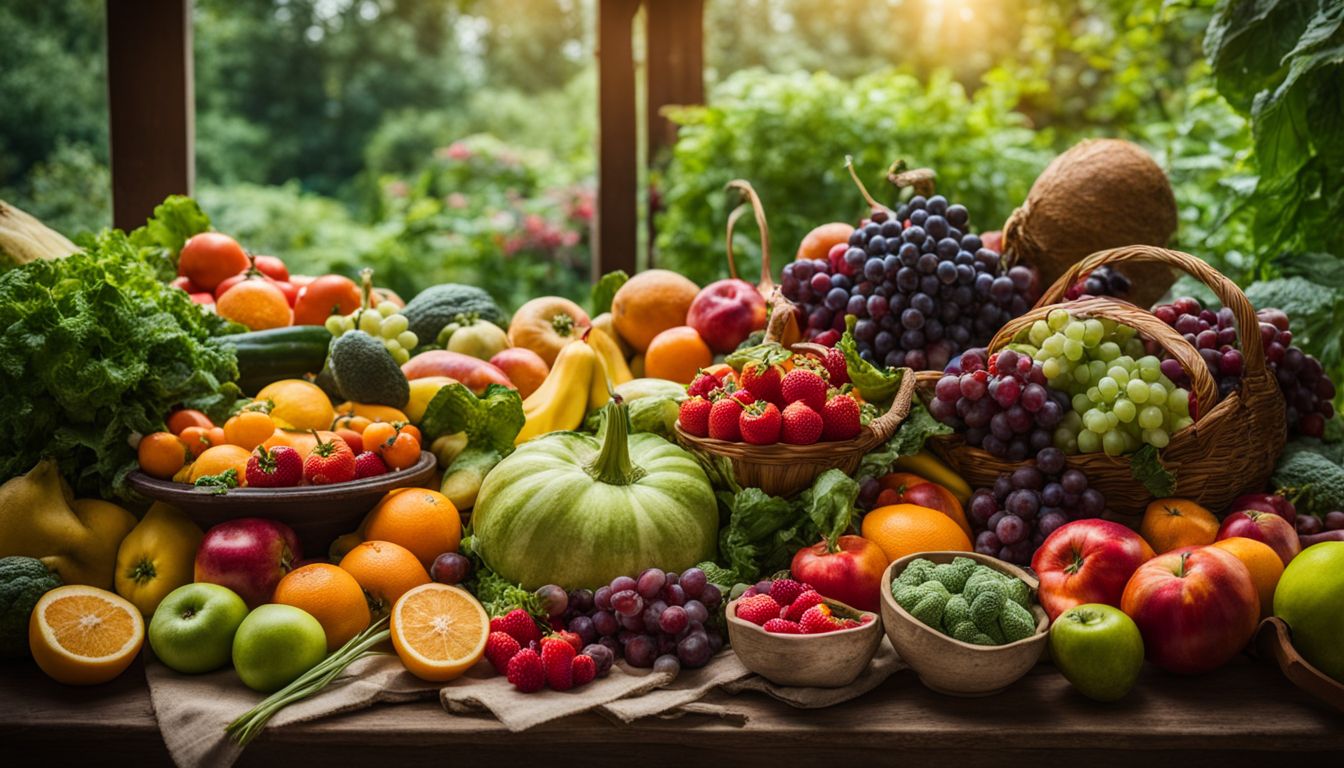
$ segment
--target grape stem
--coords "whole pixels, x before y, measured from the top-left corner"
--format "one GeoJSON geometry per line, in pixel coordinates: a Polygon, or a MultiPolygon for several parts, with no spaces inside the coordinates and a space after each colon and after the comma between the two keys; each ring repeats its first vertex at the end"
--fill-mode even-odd
{"type": "Polygon", "coordinates": [[[871,195],[857,174],[854,164],[853,159],[851,155],[846,155],[845,160],[845,166],[851,177],[864,199],[872,209],[879,209],[891,212],[891,209],[875,200],[871,195]]]}

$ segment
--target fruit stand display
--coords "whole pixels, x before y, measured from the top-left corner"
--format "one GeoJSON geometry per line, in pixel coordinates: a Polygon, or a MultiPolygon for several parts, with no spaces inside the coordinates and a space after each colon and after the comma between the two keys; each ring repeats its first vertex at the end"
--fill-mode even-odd
{"type": "MultiPolygon", "coordinates": [[[[734,714],[733,692],[760,689],[801,709],[786,716],[756,700],[743,711],[781,729],[817,727],[874,739],[864,725],[841,725],[821,706],[856,712],[874,700],[932,728],[949,715],[968,729],[999,706],[961,697],[1000,697],[1025,724],[1073,708],[1072,728],[1151,720],[1187,679],[1207,691],[1246,685],[1320,717],[1344,707],[1344,434],[1332,409],[1336,391],[1319,362],[1292,344],[1291,317],[1260,306],[1194,256],[1163,250],[1176,216],[1161,170],[1125,142],[1093,142],[1059,157],[1000,234],[972,229],[970,212],[935,191],[932,173],[893,168],[892,206],[857,188],[870,213],[857,223],[821,223],[773,280],[764,207],[749,183],[730,184],[746,201],[727,224],[752,211],[761,230],[764,274],[757,286],[734,276],[703,287],[665,269],[601,277],[586,307],[562,297],[534,297],[510,315],[478,287],[445,283],[406,300],[378,286],[377,274],[292,276],[280,257],[250,253],[186,198],[169,198],[142,230],[104,232],[76,251],[27,220],[35,245],[0,276],[0,582],[4,651],[20,680],[42,675],[119,701],[140,696],[127,681],[142,666],[174,760],[228,764],[257,736],[281,745],[286,731],[350,735],[339,726],[293,723],[382,701],[437,697],[451,711],[486,709],[512,732],[564,715],[592,740],[591,709],[626,720],[655,741],[664,727],[638,723],[644,699],[734,714]],[[1148,308],[1173,279],[1176,266],[1213,287],[1221,307],[1181,297],[1148,308]],[[167,726],[217,698],[227,710],[199,716],[191,747],[175,741],[167,726]],[[1120,218],[1147,228],[1088,229],[1115,196],[1136,202],[1120,218]],[[1077,180],[1103,167],[1113,176],[1106,198],[1077,195],[1077,180]]],[[[419,704],[393,731],[423,735],[451,716],[419,704]]]]}

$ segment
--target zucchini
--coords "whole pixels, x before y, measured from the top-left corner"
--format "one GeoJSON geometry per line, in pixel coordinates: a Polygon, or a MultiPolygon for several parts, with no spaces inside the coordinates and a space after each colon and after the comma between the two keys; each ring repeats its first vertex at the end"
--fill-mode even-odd
{"type": "Polygon", "coordinates": [[[216,337],[211,342],[233,347],[237,355],[239,372],[239,386],[246,393],[254,393],[271,382],[284,379],[301,378],[321,371],[326,359],[332,336],[323,326],[300,325],[216,337]]]}

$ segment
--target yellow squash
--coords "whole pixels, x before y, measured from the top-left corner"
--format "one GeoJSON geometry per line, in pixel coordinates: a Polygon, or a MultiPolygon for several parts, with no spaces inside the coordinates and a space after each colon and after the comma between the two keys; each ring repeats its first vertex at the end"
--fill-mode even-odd
{"type": "Polygon", "coordinates": [[[139,523],[125,538],[118,549],[115,576],[115,591],[136,606],[146,618],[151,617],[161,601],[170,591],[193,581],[195,556],[203,535],[203,531],[178,508],[161,502],[155,502],[139,523]]]}
{"type": "Polygon", "coordinates": [[[893,466],[894,470],[909,472],[946,488],[964,505],[968,504],[972,491],[966,481],[946,464],[925,448],[914,454],[897,458],[893,466]]]}
{"type": "Polygon", "coordinates": [[[581,425],[588,409],[598,359],[592,347],[585,343],[577,342],[568,344],[560,350],[550,371],[540,387],[522,403],[527,421],[514,441],[516,445],[549,432],[575,429],[581,425]]]}

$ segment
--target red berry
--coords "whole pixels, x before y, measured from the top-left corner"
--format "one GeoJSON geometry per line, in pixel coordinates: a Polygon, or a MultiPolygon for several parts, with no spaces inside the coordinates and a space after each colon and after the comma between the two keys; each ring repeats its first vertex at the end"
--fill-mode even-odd
{"type": "Polygon", "coordinates": [[[778,618],[780,609],[779,605],[770,595],[758,594],[751,597],[739,600],[736,606],[736,615],[743,620],[762,626],[772,618],[778,618]]]}
{"type": "Polygon", "coordinates": [[[731,441],[741,441],[739,422],[739,417],[743,410],[742,404],[732,397],[725,397],[714,402],[710,411],[708,423],[708,434],[710,438],[731,441]]]}
{"type": "Polygon", "coordinates": [[[546,678],[541,657],[534,651],[529,648],[523,648],[513,655],[507,665],[506,674],[507,680],[523,693],[532,693],[540,690],[546,685],[546,678]]]}
{"type": "Polygon", "coordinates": [[[307,482],[314,485],[346,482],[355,478],[355,458],[348,445],[337,436],[323,442],[319,436],[319,441],[303,462],[303,475],[307,482]]]}
{"type": "Polygon", "coordinates": [[[695,378],[688,387],[687,392],[691,397],[699,397],[708,398],[713,391],[720,388],[722,383],[716,376],[702,371],[695,378]]]}
{"type": "Polygon", "coordinates": [[[782,634],[803,634],[803,628],[799,623],[779,618],[774,618],[767,621],[763,627],[766,632],[782,634]]]}
{"type": "Polygon", "coordinates": [[[742,441],[756,445],[768,445],[778,442],[781,428],[781,416],[777,407],[772,403],[759,400],[745,407],[739,418],[739,429],[742,441]]]}
{"type": "Polygon", "coordinates": [[[490,620],[490,632],[500,631],[507,633],[524,646],[531,642],[540,641],[541,633],[531,615],[521,609],[515,609],[504,615],[490,620]]]}
{"type": "Polygon", "coordinates": [[[830,607],[823,603],[814,606],[804,611],[799,621],[804,634],[819,634],[833,631],[844,627],[839,621],[832,617],[830,607]]]}
{"type": "Polygon", "coordinates": [[[586,684],[596,677],[597,669],[596,662],[591,656],[583,655],[579,655],[574,658],[572,662],[572,682],[574,687],[578,687],[586,684]]]}
{"type": "Polygon", "coordinates": [[[561,691],[569,690],[573,686],[572,665],[576,652],[572,645],[565,640],[557,637],[546,637],[541,642],[541,659],[546,682],[552,690],[561,691]]]}
{"type": "Polygon", "coordinates": [[[746,364],[743,369],[739,379],[740,385],[757,399],[781,405],[781,396],[782,374],[779,366],[754,361],[746,364]]]}
{"type": "Polygon", "coordinates": [[[813,607],[824,603],[824,599],[819,593],[814,590],[809,589],[798,595],[788,607],[787,612],[781,617],[794,621],[800,621],[803,614],[809,609],[813,607]]]}
{"type": "Polygon", "coordinates": [[[823,427],[822,439],[828,441],[848,440],[858,436],[862,428],[860,416],[860,408],[856,401],[848,394],[839,394],[828,400],[822,410],[823,427]]]}
{"type": "Polygon", "coordinates": [[[506,674],[509,661],[522,649],[517,640],[507,633],[499,631],[492,631],[488,636],[484,654],[498,674],[506,674]]]}
{"type": "Polygon", "coordinates": [[[704,437],[709,434],[709,422],[713,404],[704,397],[697,395],[684,400],[680,405],[678,420],[684,430],[693,436],[704,437]]]}
{"type": "Polygon", "coordinates": [[[772,584],[769,595],[781,606],[788,606],[802,593],[812,588],[792,579],[776,579],[772,584]]]}
{"type": "Polygon", "coordinates": [[[366,451],[355,457],[355,479],[378,476],[386,473],[387,469],[386,465],[380,456],[370,451],[366,451]]]}
{"type": "Polygon", "coordinates": [[[827,373],[828,383],[834,388],[851,382],[848,375],[847,362],[845,356],[840,350],[833,347],[828,349],[821,362],[827,373]]]}
{"type": "Polygon", "coordinates": [[[821,436],[823,429],[823,419],[817,411],[800,401],[792,403],[785,408],[783,412],[780,438],[781,442],[797,445],[806,445],[816,443],[821,436]]]}
{"type": "Polygon", "coordinates": [[[808,368],[795,368],[784,376],[781,385],[782,400],[787,404],[801,401],[814,411],[818,411],[825,405],[827,390],[827,384],[820,374],[808,368]]]}
{"type": "Polygon", "coordinates": [[[285,446],[278,446],[268,449],[263,446],[258,446],[248,460],[245,470],[246,485],[253,487],[290,487],[299,485],[303,479],[303,461],[297,451],[285,446]]]}

